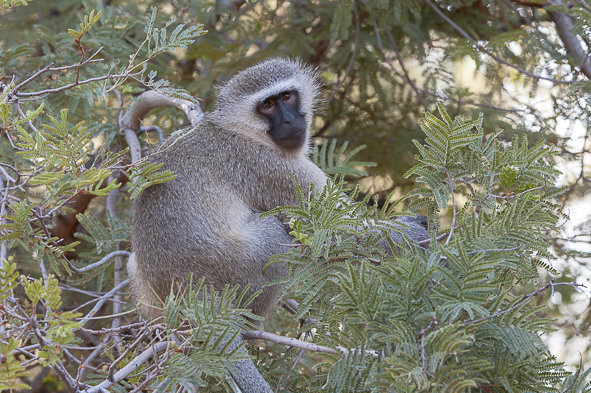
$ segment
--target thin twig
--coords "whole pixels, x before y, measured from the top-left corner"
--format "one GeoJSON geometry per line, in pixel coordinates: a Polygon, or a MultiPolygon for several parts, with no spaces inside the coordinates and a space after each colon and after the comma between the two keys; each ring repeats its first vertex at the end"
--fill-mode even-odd
{"type": "Polygon", "coordinates": [[[70,89],[74,87],[103,80],[120,79],[132,78],[136,76],[141,74],[141,71],[136,73],[131,73],[108,75],[102,76],[88,79],[83,81],[75,82],[56,88],[51,89],[47,89],[36,92],[25,93],[17,92],[16,96],[20,98],[25,97],[37,97],[41,95],[59,92],[70,89]]]}
{"type": "Polygon", "coordinates": [[[546,186],[540,186],[538,187],[532,188],[522,192],[518,194],[505,196],[500,196],[492,194],[488,194],[489,196],[500,199],[505,199],[514,198],[533,191],[542,189],[546,186]]]}
{"type": "Polygon", "coordinates": [[[107,334],[115,332],[122,332],[120,331],[146,326],[146,322],[137,322],[127,325],[122,325],[116,328],[105,328],[98,330],[96,330],[81,328],[77,330],[90,334],[95,335],[107,334]]]}
{"type": "Polygon", "coordinates": [[[13,92],[17,92],[35,79],[42,74],[46,72],[56,72],[76,68],[92,63],[101,62],[105,59],[100,59],[92,60],[104,47],[101,47],[91,55],[87,60],[82,63],[78,63],[73,65],[57,67],[52,68],[53,63],[51,63],[47,66],[36,72],[31,76],[14,87],[13,92]]]}
{"type": "Polygon", "coordinates": [[[499,311],[491,315],[476,320],[465,322],[462,325],[467,326],[475,324],[503,315],[521,307],[530,299],[546,290],[547,288],[552,287],[563,285],[567,285],[573,287],[585,287],[581,284],[567,283],[555,283],[553,279],[543,286],[537,289],[533,292],[527,295],[523,295],[521,299],[511,307],[506,310],[499,311]]]}
{"type": "MultiPolygon", "coordinates": [[[[31,120],[27,120],[27,123],[36,134],[44,141],[46,140],[46,139],[33,124],[31,120]]],[[[17,99],[14,103],[14,104],[20,116],[24,119],[28,118],[27,117],[24,113],[20,107],[18,100],[17,99]]]]}
{"type": "Polygon", "coordinates": [[[107,377],[109,381],[114,382],[113,375],[117,365],[118,364],[127,357],[128,354],[139,345],[141,341],[145,338],[148,333],[147,329],[130,345],[126,349],[119,357],[112,362],[108,369],[108,373],[107,377]]]}
{"type": "Polygon", "coordinates": [[[430,324],[419,332],[419,337],[421,353],[420,357],[421,359],[421,365],[423,370],[426,374],[431,375],[427,370],[427,361],[425,343],[426,335],[428,331],[432,329],[433,326],[438,324],[434,316],[432,316],[431,319],[430,324]]]}
{"type": "Polygon", "coordinates": [[[356,17],[355,24],[356,22],[355,29],[355,38],[353,50],[347,67],[344,75],[342,79],[338,79],[334,89],[332,93],[326,102],[328,104],[334,97],[338,91],[341,85],[345,80],[349,74],[352,68],[357,52],[359,40],[360,30],[359,16],[357,8],[355,1],[354,0],[353,5],[356,17]]]}
{"type": "Polygon", "coordinates": [[[475,254],[479,253],[492,252],[514,251],[517,250],[522,247],[519,245],[517,246],[512,248],[506,249],[491,249],[472,251],[465,254],[468,255],[475,254]]]}
{"type": "Polygon", "coordinates": [[[387,24],[385,30],[391,44],[391,45],[395,52],[399,63],[407,80],[411,87],[415,92],[425,110],[429,110],[428,109],[427,105],[422,95],[417,88],[410,78],[407,71],[405,66],[397,44],[391,31],[387,24]]]}
{"type": "MultiPolygon", "coordinates": [[[[416,243],[419,245],[423,245],[430,244],[431,240],[430,238],[428,239],[426,239],[416,243]]],[[[436,241],[442,240],[444,238],[450,235],[448,234],[450,233],[444,233],[436,238],[436,241]]]]}
{"type": "Polygon", "coordinates": [[[119,284],[106,294],[102,296],[100,300],[86,316],[80,320],[82,326],[84,326],[88,321],[91,318],[97,313],[107,300],[118,292],[123,288],[129,283],[128,278],[119,284]]]}

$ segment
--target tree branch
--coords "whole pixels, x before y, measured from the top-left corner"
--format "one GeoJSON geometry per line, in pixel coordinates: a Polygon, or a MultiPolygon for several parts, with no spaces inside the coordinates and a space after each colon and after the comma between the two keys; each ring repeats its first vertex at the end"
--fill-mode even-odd
{"type": "Polygon", "coordinates": [[[197,125],[202,118],[203,114],[198,104],[184,100],[167,96],[153,90],[142,93],[137,100],[133,102],[130,108],[120,120],[119,125],[121,129],[128,129],[136,131],[140,128],[140,122],[150,110],[161,107],[175,107],[182,110],[185,114],[190,122],[193,126],[197,125]]]}
{"type": "Polygon", "coordinates": [[[91,270],[104,264],[114,257],[126,256],[130,256],[132,252],[124,251],[115,251],[108,254],[100,260],[99,261],[81,268],[77,268],[70,264],[70,268],[74,271],[78,273],[83,273],[91,270]]]}
{"type": "Polygon", "coordinates": [[[385,30],[391,44],[391,45],[395,52],[399,63],[406,78],[411,87],[415,92],[426,112],[428,109],[427,105],[423,98],[422,94],[420,93],[415,85],[410,78],[407,71],[402,58],[400,54],[398,46],[390,29],[386,24],[385,30]]]}
{"type": "Polygon", "coordinates": [[[259,331],[248,331],[241,334],[244,340],[260,339],[294,347],[302,349],[309,351],[325,353],[336,355],[340,355],[340,353],[333,349],[315,344],[302,341],[293,338],[282,336],[267,332],[259,331]]]}
{"type": "Polygon", "coordinates": [[[169,348],[176,348],[176,343],[172,341],[166,341],[158,343],[147,349],[131,361],[123,368],[113,375],[112,380],[107,379],[98,385],[91,388],[83,390],[84,393],[100,393],[107,392],[107,389],[116,383],[121,381],[134,372],[152,357],[156,357],[169,348]]]}
{"type": "Polygon", "coordinates": [[[523,295],[521,299],[511,307],[506,310],[499,311],[489,316],[481,318],[476,320],[466,322],[462,325],[467,326],[479,323],[484,321],[490,319],[503,315],[523,306],[528,300],[546,290],[547,288],[557,286],[563,285],[567,285],[573,287],[582,287],[582,284],[566,283],[555,283],[553,279],[543,286],[537,289],[533,292],[527,295],[523,295]]]}
{"type": "Polygon", "coordinates": [[[338,91],[341,85],[345,80],[349,74],[352,68],[354,61],[356,57],[358,47],[360,30],[359,16],[356,4],[355,5],[355,1],[353,4],[356,17],[355,22],[356,22],[355,37],[354,45],[350,60],[344,75],[342,79],[338,80],[336,85],[332,93],[328,99],[327,104],[332,100],[338,91]]]}
{"type": "Polygon", "coordinates": [[[95,315],[108,299],[113,296],[123,288],[129,283],[128,278],[116,286],[110,291],[101,297],[101,298],[89,313],[85,317],[80,320],[83,327],[88,321],[90,319],[95,315]]]}
{"type": "MultiPolygon", "coordinates": [[[[579,65],[580,70],[587,78],[591,79],[591,62],[587,53],[586,55],[578,39],[574,33],[573,35],[573,28],[574,28],[571,15],[562,12],[548,11],[551,18],[556,25],[556,29],[562,41],[567,52],[571,54],[579,65]]],[[[562,0],[552,0],[548,3],[552,5],[558,5],[562,4],[562,0]]]]}

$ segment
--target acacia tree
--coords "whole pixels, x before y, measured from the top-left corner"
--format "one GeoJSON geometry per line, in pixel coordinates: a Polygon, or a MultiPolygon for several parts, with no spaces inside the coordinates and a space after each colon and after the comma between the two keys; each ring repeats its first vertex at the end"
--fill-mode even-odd
{"type": "Polygon", "coordinates": [[[262,374],[275,391],[584,391],[587,372],[566,373],[537,336],[553,329],[547,309],[535,299],[552,290],[567,294],[576,286],[553,269],[547,241],[561,247],[565,241],[557,230],[562,204],[586,189],[587,130],[582,145],[568,145],[568,135],[554,134],[559,120],[586,125],[589,64],[585,54],[590,10],[586,3],[462,2],[299,1],[293,2],[138,2],[57,3],[2,0],[0,7],[0,90],[0,212],[1,388],[9,390],[51,384],[50,369],[60,380],[54,390],[75,391],[176,391],[205,385],[212,391],[235,391],[227,372],[244,354],[237,348],[220,350],[214,338],[232,333],[257,342],[248,348],[262,374]],[[205,111],[213,107],[213,87],[244,66],[276,55],[295,56],[318,66],[326,85],[326,105],[314,128],[320,145],[314,159],[335,180],[309,201],[301,195],[300,206],[279,209],[288,215],[295,239],[292,251],[269,262],[286,262],[293,272],[280,295],[284,306],[266,323],[266,331],[257,331],[240,317],[250,316],[240,288],[229,288],[220,295],[203,286],[198,277],[186,301],[178,297],[167,298],[163,320],[139,322],[125,290],[124,258],[130,254],[128,213],[131,200],[149,185],[173,179],[175,175],[141,163],[163,133],[198,122],[201,113],[193,95],[202,97],[205,111]],[[378,242],[393,227],[388,223],[399,211],[429,214],[432,240],[384,251],[378,242]],[[368,146],[356,156],[379,163],[372,176],[389,174],[395,185],[372,196],[355,185],[360,166],[334,138],[368,146]],[[464,86],[452,70],[462,56],[474,59],[477,76],[487,81],[478,91],[464,86]],[[566,187],[554,187],[558,173],[552,166],[557,151],[565,160],[580,160],[581,173],[566,187]],[[141,129],[139,119],[155,106],[179,107],[157,111],[141,129]],[[531,102],[551,95],[551,111],[531,102]],[[395,192],[413,185],[412,192],[395,200],[395,192]],[[74,16],[81,21],[68,26],[58,22],[74,16]],[[543,135],[559,146],[555,149],[544,146],[543,135]],[[525,132],[533,142],[514,136],[525,132]],[[147,88],[155,91],[133,98],[147,88]]]}

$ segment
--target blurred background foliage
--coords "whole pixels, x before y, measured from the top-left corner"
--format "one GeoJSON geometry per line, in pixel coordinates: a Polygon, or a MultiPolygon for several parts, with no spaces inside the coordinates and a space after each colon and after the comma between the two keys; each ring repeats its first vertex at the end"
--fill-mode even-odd
{"type": "MultiPolygon", "coordinates": [[[[507,144],[519,134],[527,134],[531,145],[544,138],[561,150],[555,164],[563,173],[559,185],[570,186],[560,203],[572,219],[561,228],[564,232],[553,241],[553,251],[560,256],[556,266],[561,276],[558,280],[589,284],[591,195],[590,191],[590,93],[591,7],[583,0],[564,3],[559,0],[451,0],[263,0],[247,2],[240,0],[119,1],[115,0],[37,0],[21,6],[0,11],[0,83],[20,82],[47,65],[61,66],[79,63],[82,52],[67,30],[74,29],[92,9],[102,13],[95,26],[80,40],[87,57],[99,49],[103,61],[80,68],[80,73],[48,73],[30,83],[24,91],[51,89],[79,79],[122,72],[144,39],[144,27],[153,6],[157,8],[156,27],[173,18],[176,24],[201,25],[206,32],[186,49],[175,49],[147,62],[147,71],[157,72],[151,80],[146,75],[121,87],[124,93],[138,94],[148,86],[168,84],[198,98],[204,111],[213,109],[216,87],[240,70],[270,57],[291,57],[318,67],[324,86],[323,102],[313,128],[317,145],[335,138],[352,146],[367,145],[357,158],[379,163],[361,183],[364,192],[378,193],[384,198],[397,187],[401,194],[415,185],[402,175],[413,165],[416,150],[411,141],[424,138],[418,124],[424,110],[433,112],[440,101],[453,119],[456,115],[473,121],[481,111],[485,114],[485,135],[503,128],[507,144]]],[[[73,125],[84,119],[93,138],[94,150],[122,151],[127,145],[117,126],[118,102],[105,80],[51,94],[43,99],[45,112],[59,118],[61,108],[69,109],[68,119],[73,125]]],[[[580,293],[564,285],[539,303],[550,301],[549,315],[558,319],[556,333],[545,339],[554,354],[571,365],[578,365],[580,355],[587,368],[591,363],[589,340],[591,291],[580,293]]],[[[156,110],[144,123],[162,126],[166,135],[188,123],[181,112],[171,109],[156,110]]],[[[109,223],[111,242],[129,245],[126,217],[130,204],[124,201],[118,205],[120,222],[109,223]]],[[[75,232],[87,232],[71,212],[58,219],[52,234],[73,242],[75,232]]],[[[104,214],[104,197],[82,195],[73,207],[76,213],[95,212],[98,218],[104,214]]],[[[12,149],[4,131],[0,130],[0,152],[3,162],[22,169],[29,165],[12,149]]],[[[26,274],[26,265],[36,268],[25,254],[16,250],[9,255],[26,274]]],[[[87,285],[100,292],[105,271],[87,285]]],[[[21,102],[24,111],[36,109],[38,102],[21,102]]],[[[71,258],[83,258],[89,255],[82,246],[71,258]]],[[[136,58],[145,60],[150,56],[145,45],[136,58]]],[[[147,148],[155,141],[142,137],[142,142],[147,148]]],[[[14,2],[2,0],[2,7],[14,2]]]]}

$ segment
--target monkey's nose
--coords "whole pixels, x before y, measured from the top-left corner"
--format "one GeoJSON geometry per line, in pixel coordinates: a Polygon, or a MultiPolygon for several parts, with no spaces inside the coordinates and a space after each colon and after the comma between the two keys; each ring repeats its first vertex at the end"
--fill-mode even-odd
{"type": "Polygon", "coordinates": [[[289,111],[286,111],[284,115],[284,123],[289,124],[291,125],[294,119],[295,119],[293,114],[289,113],[289,111]]]}

